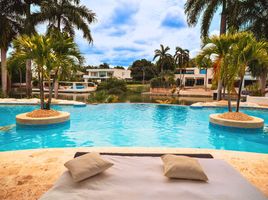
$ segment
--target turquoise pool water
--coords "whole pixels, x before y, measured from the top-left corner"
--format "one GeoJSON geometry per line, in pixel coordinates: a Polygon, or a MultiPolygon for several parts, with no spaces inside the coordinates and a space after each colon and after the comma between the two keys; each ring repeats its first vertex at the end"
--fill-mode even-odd
{"type": "Polygon", "coordinates": [[[191,108],[187,106],[172,106],[152,104],[101,104],[99,105],[88,105],[85,107],[61,106],[55,106],[54,109],[71,112],[71,119],[69,123],[54,125],[52,127],[42,126],[31,127],[15,125],[15,116],[20,113],[27,112],[39,108],[35,106],[0,106],[0,126],[7,126],[0,133],[0,151],[41,148],[95,146],[100,147],[104,146],[127,147],[167,147],[190,148],[206,148],[268,153],[268,110],[262,110],[242,109],[245,113],[265,119],[266,128],[257,130],[250,130],[226,128],[210,125],[208,118],[210,114],[223,112],[227,110],[220,108],[191,108]]]}

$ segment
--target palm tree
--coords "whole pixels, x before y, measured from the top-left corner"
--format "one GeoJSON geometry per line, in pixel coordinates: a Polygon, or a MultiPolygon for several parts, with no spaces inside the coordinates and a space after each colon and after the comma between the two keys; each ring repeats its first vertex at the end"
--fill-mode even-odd
{"type": "Polygon", "coordinates": [[[194,26],[196,25],[201,14],[202,13],[203,13],[202,17],[201,26],[201,34],[204,38],[208,36],[208,33],[211,22],[215,13],[218,9],[220,7],[222,8],[221,15],[220,30],[220,34],[225,34],[226,32],[227,21],[226,16],[227,18],[227,12],[228,8],[226,7],[232,2],[229,0],[216,0],[212,1],[196,0],[187,0],[184,7],[185,7],[185,12],[187,16],[187,21],[190,26],[194,26]]]}
{"type": "Polygon", "coordinates": [[[258,42],[252,33],[244,32],[240,32],[235,35],[238,39],[238,41],[231,46],[230,51],[230,62],[234,65],[238,67],[238,75],[240,80],[239,87],[237,102],[236,112],[239,112],[240,103],[242,87],[246,70],[246,69],[250,64],[252,61],[256,60],[261,63],[267,64],[268,62],[268,56],[267,51],[268,43],[263,41],[258,42]]]}
{"type": "Polygon", "coordinates": [[[224,70],[226,66],[224,60],[225,57],[228,53],[231,45],[235,42],[235,38],[228,34],[227,35],[223,35],[219,36],[214,35],[206,40],[206,44],[199,54],[199,59],[201,60],[205,57],[213,58],[213,64],[214,78],[218,83],[218,89],[217,100],[221,100],[221,94],[220,96],[221,91],[222,81],[224,70]]]}
{"type": "MultiPolygon", "coordinates": [[[[55,54],[55,58],[48,69],[50,73],[49,74],[48,78],[49,82],[49,85],[52,84],[50,88],[49,93],[48,105],[50,105],[52,97],[53,89],[54,87],[55,89],[55,84],[61,74],[62,76],[65,71],[65,73],[71,70],[75,70],[83,61],[83,57],[81,56],[76,44],[73,42],[73,38],[69,37],[66,33],[61,33],[57,30],[55,30],[51,32],[50,31],[49,35],[52,39],[54,42],[52,47],[55,54]],[[51,76],[52,78],[53,76],[52,83],[50,83],[51,76]]],[[[56,92],[58,91],[53,91],[56,92]]]]}
{"type": "Polygon", "coordinates": [[[40,95],[40,99],[41,109],[50,109],[50,106],[52,97],[53,85],[58,75],[58,72],[62,65],[69,66],[70,63],[74,63],[78,62],[81,58],[78,50],[76,45],[73,41],[72,38],[68,38],[65,36],[60,35],[56,36],[48,35],[45,36],[41,35],[35,34],[31,36],[25,35],[21,36],[14,40],[13,44],[15,49],[13,53],[14,59],[22,60],[31,59],[34,63],[39,82],[40,95]],[[45,104],[44,83],[45,79],[47,79],[49,83],[49,97],[47,102],[45,104]],[[51,81],[52,76],[55,78],[51,81]]]}
{"type": "Polygon", "coordinates": [[[208,68],[211,68],[212,66],[212,62],[209,56],[199,56],[201,55],[197,56],[195,59],[195,62],[198,66],[200,69],[204,69],[206,70],[205,79],[205,90],[207,90],[207,74],[208,68]]]}
{"type": "Polygon", "coordinates": [[[78,0],[46,0],[41,2],[41,10],[43,14],[44,12],[44,19],[48,20],[49,22],[49,28],[56,28],[60,31],[69,33],[71,37],[72,36],[74,35],[74,28],[76,28],[83,31],[84,37],[85,38],[91,43],[93,40],[89,27],[89,23],[90,24],[96,21],[96,14],[94,13],[86,7],[82,5],[78,4],[81,2],[78,0]]]}
{"type": "Polygon", "coordinates": [[[160,67],[160,72],[164,72],[163,71],[166,65],[171,63],[173,63],[169,61],[173,61],[173,58],[171,54],[167,52],[171,49],[167,46],[168,47],[164,47],[161,43],[160,48],[161,49],[156,49],[155,51],[155,55],[153,59],[154,61],[157,57],[158,59],[157,63],[160,67]]]}
{"type": "Polygon", "coordinates": [[[237,1],[237,3],[239,11],[236,18],[235,18],[237,22],[239,27],[244,30],[248,30],[252,32],[254,32],[253,33],[257,39],[268,39],[268,22],[267,24],[268,18],[267,11],[268,5],[268,1],[266,0],[256,0],[252,1],[249,0],[245,1],[237,1]]]}
{"type": "Polygon", "coordinates": [[[189,50],[187,49],[183,49],[180,47],[176,47],[176,49],[174,57],[175,64],[180,70],[180,88],[182,88],[182,81],[184,77],[184,72],[183,74],[181,69],[186,69],[184,68],[188,67],[190,58],[189,57],[189,50]]]}
{"type": "Polygon", "coordinates": [[[6,62],[7,54],[8,49],[13,38],[17,35],[21,28],[21,24],[19,22],[20,8],[21,4],[20,1],[13,1],[5,0],[0,2],[0,13],[1,11],[0,20],[0,38],[1,58],[1,69],[2,91],[5,97],[6,95],[7,97],[7,66],[6,62]]]}
{"type": "MultiPolygon", "coordinates": [[[[44,15],[44,19],[50,21],[48,26],[49,30],[57,29],[61,32],[67,32],[70,36],[74,36],[75,32],[74,29],[75,27],[83,32],[84,36],[89,42],[89,43],[93,42],[93,38],[92,38],[90,29],[88,25],[96,21],[96,14],[84,6],[79,4],[81,2],[78,0],[66,0],[62,1],[58,0],[44,0],[41,5],[41,10],[44,15]]],[[[54,97],[57,98],[58,92],[58,81],[56,78],[56,82],[54,90],[54,97]]]]}
{"type": "MultiPolygon", "coordinates": [[[[44,19],[45,13],[43,13],[39,11],[34,11],[34,13],[31,9],[32,6],[40,6],[41,0],[24,0],[22,4],[21,9],[23,13],[22,24],[23,24],[23,28],[21,32],[21,34],[25,34],[29,36],[30,36],[36,33],[36,31],[35,26],[39,23],[44,21],[44,19]]],[[[32,90],[32,84],[31,86],[32,78],[32,64],[30,59],[29,59],[25,61],[26,63],[26,96],[29,98],[31,96],[32,90]]]]}

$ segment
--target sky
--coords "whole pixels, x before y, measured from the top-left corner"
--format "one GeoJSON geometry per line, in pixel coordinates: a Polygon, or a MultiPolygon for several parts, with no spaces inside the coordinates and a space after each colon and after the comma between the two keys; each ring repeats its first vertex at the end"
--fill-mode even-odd
{"type": "MultiPolygon", "coordinates": [[[[105,62],[113,66],[122,66],[129,67],[135,60],[144,58],[152,61],[154,54],[154,50],[160,47],[160,43],[171,48],[170,53],[174,54],[176,45],[190,50],[190,57],[195,56],[200,49],[200,27],[199,23],[196,27],[188,27],[186,20],[186,16],[184,13],[184,5],[186,0],[99,0],[95,1],[91,0],[81,0],[81,3],[97,14],[97,22],[90,25],[93,38],[93,44],[90,44],[84,39],[81,31],[76,31],[75,41],[78,45],[85,59],[85,65],[98,65],[105,62]]],[[[211,25],[210,34],[219,34],[219,12],[216,13],[211,25]]],[[[38,27],[39,32],[44,32],[45,26],[40,24],[38,27]]]]}

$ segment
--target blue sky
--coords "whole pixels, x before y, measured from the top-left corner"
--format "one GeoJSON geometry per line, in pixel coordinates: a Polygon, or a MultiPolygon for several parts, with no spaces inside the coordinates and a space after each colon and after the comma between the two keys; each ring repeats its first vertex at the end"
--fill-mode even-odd
{"type": "MultiPolygon", "coordinates": [[[[191,56],[195,56],[200,48],[200,26],[189,28],[186,22],[186,17],[183,10],[185,0],[100,0],[96,1],[90,0],[81,0],[81,4],[85,5],[96,13],[98,21],[90,26],[94,42],[91,46],[82,36],[81,31],[76,31],[76,35],[75,40],[79,46],[86,60],[85,64],[92,65],[97,65],[104,62],[115,66],[118,65],[127,66],[131,65],[134,60],[145,58],[152,61],[154,51],[161,44],[168,45],[171,49],[172,54],[176,46],[189,49],[191,56]]],[[[219,13],[217,13],[211,27],[211,34],[218,34],[219,30],[219,13]]],[[[40,33],[44,30],[44,26],[39,26],[40,33]]]]}

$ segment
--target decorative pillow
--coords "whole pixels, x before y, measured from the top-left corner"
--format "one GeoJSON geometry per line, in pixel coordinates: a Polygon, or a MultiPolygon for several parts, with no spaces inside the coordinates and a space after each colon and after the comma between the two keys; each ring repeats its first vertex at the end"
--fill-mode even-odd
{"type": "Polygon", "coordinates": [[[64,165],[70,172],[72,177],[75,182],[78,182],[93,176],[102,172],[111,167],[113,164],[106,160],[102,159],[99,153],[87,153],[86,155],[80,156],[69,161],[64,164],[64,165]]]}
{"type": "Polygon", "coordinates": [[[161,158],[164,164],[164,175],[170,178],[186,179],[195,180],[208,181],[208,179],[197,159],[185,156],[167,155],[165,155],[161,157],[161,158]]]}

